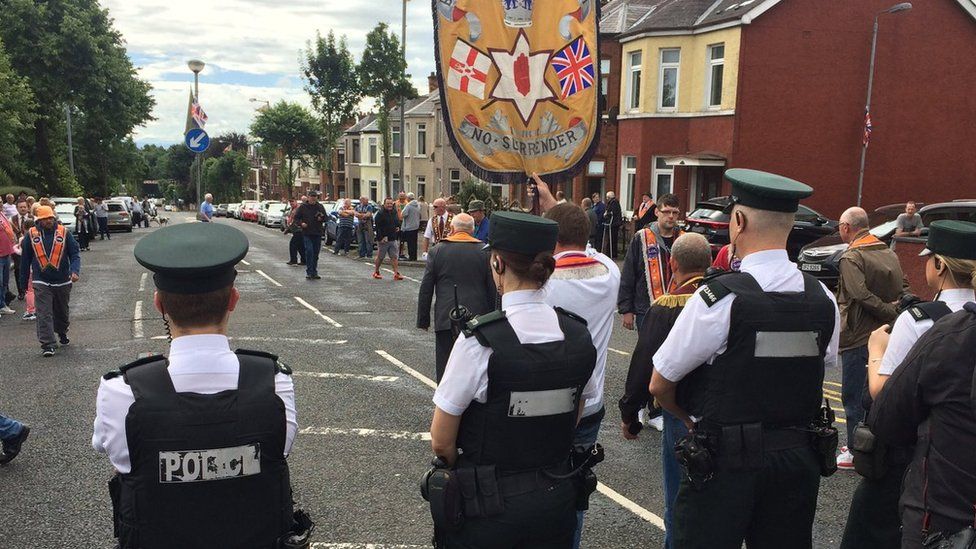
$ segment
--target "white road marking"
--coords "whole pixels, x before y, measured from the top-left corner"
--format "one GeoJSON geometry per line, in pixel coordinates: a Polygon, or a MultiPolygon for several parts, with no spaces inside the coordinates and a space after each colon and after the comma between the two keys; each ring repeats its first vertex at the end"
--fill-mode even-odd
{"type": "Polygon", "coordinates": [[[242,259],[240,262],[245,265],[248,266],[252,265],[251,264],[245,260],[242,259]]]}
{"type": "Polygon", "coordinates": [[[385,359],[406,372],[413,377],[431,388],[436,390],[437,386],[436,382],[405,364],[388,353],[382,350],[376,350],[375,352],[385,359]]]}
{"type": "Polygon", "coordinates": [[[342,325],[331,318],[327,316],[322,313],[316,308],[303,299],[297,296],[294,296],[294,299],[333,326],[337,328],[342,328],[342,325]]]}
{"type": "Polygon", "coordinates": [[[361,428],[333,428],[329,427],[323,428],[307,427],[299,430],[299,434],[308,435],[321,435],[325,436],[342,435],[351,435],[365,437],[373,437],[386,438],[396,440],[406,440],[431,441],[430,432],[424,432],[418,433],[406,431],[391,431],[361,428]]]}
{"type": "MultiPolygon", "coordinates": [[[[404,275],[403,276],[401,272],[401,276],[405,279],[419,284],[421,281],[411,277],[404,275]]],[[[388,268],[382,268],[382,270],[388,273],[393,274],[394,274],[394,271],[388,268]]]]}
{"type": "MultiPolygon", "coordinates": [[[[665,529],[663,519],[657,515],[646,509],[602,483],[598,482],[597,490],[613,501],[620,505],[629,511],[663,531],[665,529]]],[[[378,354],[430,387],[436,389],[437,385],[434,381],[406,365],[394,357],[381,350],[376,350],[377,355],[378,354]]]]}
{"type": "Polygon", "coordinates": [[[146,284],[148,273],[143,272],[140,278],[139,289],[140,292],[145,291],[146,284]]]}
{"type": "Polygon", "coordinates": [[[261,270],[256,270],[255,272],[268,280],[276,286],[278,287],[282,287],[282,284],[278,282],[265,273],[261,270]]]}
{"type": "Polygon", "coordinates": [[[422,549],[430,547],[429,545],[414,545],[392,544],[357,543],[337,543],[315,542],[311,544],[311,549],[422,549]]]}
{"type": "Polygon", "coordinates": [[[623,351],[608,347],[608,350],[614,353],[625,356],[630,356],[631,353],[623,351]]]}
{"type": "Polygon", "coordinates": [[[300,371],[296,371],[291,375],[303,377],[312,377],[336,379],[352,379],[379,382],[393,382],[401,379],[396,376],[368,375],[364,374],[336,373],[316,372],[300,371]]]}
{"type": "Polygon", "coordinates": [[[142,311],[143,301],[140,300],[136,302],[135,307],[133,321],[133,338],[137,339],[141,339],[144,337],[143,322],[142,311]]]}

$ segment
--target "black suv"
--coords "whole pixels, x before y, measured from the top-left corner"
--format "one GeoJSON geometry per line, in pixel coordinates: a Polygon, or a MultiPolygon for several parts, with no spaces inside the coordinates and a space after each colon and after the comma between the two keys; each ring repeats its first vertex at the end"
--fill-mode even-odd
{"type": "MultiPolygon", "coordinates": [[[[688,215],[685,222],[685,230],[704,235],[711,245],[713,256],[724,246],[730,243],[728,224],[731,216],[723,211],[728,203],[728,197],[716,197],[698,203],[695,210],[688,215]]],[[[837,231],[837,221],[828,219],[809,207],[800,205],[796,214],[794,225],[787,242],[787,249],[790,260],[795,261],[802,248],[812,242],[837,231]]]]}

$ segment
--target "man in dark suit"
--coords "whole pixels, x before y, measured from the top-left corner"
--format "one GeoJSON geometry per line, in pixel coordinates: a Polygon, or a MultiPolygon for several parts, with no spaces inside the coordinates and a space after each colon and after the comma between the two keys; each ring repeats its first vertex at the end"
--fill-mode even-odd
{"type": "Polygon", "coordinates": [[[608,192],[606,196],[606,210],[603,221],[606,233],[605,233],[603,245],[609,249],[604,253],[613,259],[617,259],[619,249],[618,240],[621,226],[623,221],[622,216],[622,212],[620,203],[613,192],[608,192]]]}
{"type": "Polygon", "coordinates": [[[635,232],[639,231],[649,224],[657,220],[656,213],[656,206],[650,194],[648,193],[643,193],[642,197],[642,201],[635,212],[634,218],[635,232]]]}
{"type": "Polygon", "coordinates": [[[497,291],[492,277],[487,254],[483,249],[484,243],[473,237],[474,221],[469,214],[457,214],[451,221],[452,234],[441,240],[441,244],[430,249],[426,264],[425,273],[420,287],[418,303],[417,327],[426,331],[430,326],[431,303],[436,290],[436,301],[434,305],[435,355],[436,381],[440,381],[457,334],[453,330],[450,313],[455,306],[455,287],[457,291],[457,303],[465,307],[474,317],[493,311],[496,300],[497,291]]]}

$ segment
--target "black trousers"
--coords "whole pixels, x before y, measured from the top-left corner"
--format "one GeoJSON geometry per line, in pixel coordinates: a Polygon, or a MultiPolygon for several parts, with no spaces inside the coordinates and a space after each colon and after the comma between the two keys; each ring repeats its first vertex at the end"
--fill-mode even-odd
{"type": "Polygon", "coordinates": [[[297,263],[300,256],[302,264],[306,262],[306,255],[303,235],[299,232],[294,232],[291,236],[289,243],[289,261],[292,263],[297,263]]]}
{"type": "Polygon", "coordinates": [[[874,480],[862,478],[854,493],[840,549],[890,549],[899,547],[902,539],[900,514],[898,505],[902,486],[902,481],[908,463],[895,464],[889,463],[887,472],[882,478],[874,480]]]}
{"type": "Polygon", "coordinates": [[[443,547],[450,549],[572,549],[577,517],[575,505],[576,491],[573,481],[563,481],[546,490],[539,490],[503,499],[505,509],[502,514],[487,518],[467,519],[458,531],[444,534],[443,547]]]}
{"type": "Polygon", "coordinates": [[[435,331],[435,380],[439,383],[443,377],[447,362],[456,339],[452,329],[440,330],[435,331]]]}
{"type": "Polygon", "coordinates": [[[419,229],[417,230],[407,231],[403,231],[401,235],[401,241],[406,241],[407,251],[407,256],[410,261],[417,261],[418,235],[419,229]]]}
{"type": "Polygon", "coordinates": [[[110,234],[108,228],[108,217],[97,217],[98,232],[100,237],[103,239],[107,238],[110,239],[110,234]]]}
{"type": "Polygon", "coordinates": [[[720,470],[697,491],[686,478],[682,478],[674,509],[674,533],[672,539],[673,547],[684,549],[740,549],[744,540],[749,549],[808,549],[812,547],[812,530],[820,481],[820,475],[816,455],[811,447],[765,452],[763,468],[753,471],[736,471],[720,470]]]}

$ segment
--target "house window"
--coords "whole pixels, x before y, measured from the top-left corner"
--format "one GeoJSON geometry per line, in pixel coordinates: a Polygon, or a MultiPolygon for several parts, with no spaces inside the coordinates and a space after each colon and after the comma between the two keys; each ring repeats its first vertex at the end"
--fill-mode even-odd
{"type": "Polygon", "coordinates": [[[400,192],[400,178],[399,173],[395,172],[391,175],[393,192],[400,192]]]}
{"type": "Polygon", "coordinates": [[[358,178],[352,178],[352,196],[357,197],[361,197],[361,180],[358,178]]]}
{"type": "Polygon", "coordinates": [[[368,143],[368,164],[377,164],[377,142],[376,138],[369,138],[368,143]]]}
{"type": "Polygon", "coordinates": [[[497,184],[491,184],[491,193],[492,197],[501,200],[503,193],[503,185],[497,184]]]}
{"type": "Polygon", "coordinates": [[[630,111],[639,110],[640,104],[642,51],[628,53],[629,65],[627,88],[627,98],[626,103],[630,111]]]}
{"type": "Polygon", "coordinates": [[[679,80],[680,49],[662,49],[659,79],[658,109],[664,111],[673,111],[677,109],[678,86],[679,80]]]}
{"type": "Polygon", "coordinates": [[[708,61],[706,90],[707,96],[707,101],[706,106],[710,108],[716,108],[721,106],[722,102],[722,98],[724,74],[724,44],[710,45],[708,51],[708,61]]]}
{"type": "Polygon", "coordinates": [[[392,137],[391,140],[392,154],[396,155],[400,155],[400,151],[401,133],[399,127],[393,127],[391,130],[392,137]]]}
{"type": "Polygon", "coordinates": [[[370,200],[374,201],[378,201],[378,182],[375,180],[369,180],[369,191],[370,197],[369,195],[370,200]]]}
{"type": "Polygon", "coordinates": [[[621,189],[620,203],[622,208],[626,213],[626,215],[632,215],[633,202],[636,184],[637,162],[637,158],[633,156],[623,156],[622,167],[623,179],[621,189]]]}
{"type": "MultiPolygon", "coordinates": [[[[410,152],[409,142],[409,138],[407,138],[404,143],[405,148],[404,153],[405,156],[409,156],[410,152]]],[[[410,123],[405,123],[405,130],[404,135],[409,137],[411,130],[410,123]]]]}
{"type": "Polygon", "coordinates": [[[600,59],[600,72],[601,76],[600,85],[601,86],[600,91],[603,102],[604,111],[608,109],[608,98],[609,78],[611,67],[610,60],[604,59],[600,59]]]}
{"type": "Polygon", "coordinates": [[[652,176],[652,189],[654,192],[654,200],[656,201],[661,195],[672,193],[673,189],[674,168],[666,163],[663,157],[654,157],[654,168],[652,176]]]}
{"type": "Polygon", "coordinates": [[[460,182],[461,177],[460,170],[456,169],[451,169],[449,173],[450,177],[450,191],[451,195],[457,195],[460,191],[460,182]]]}
{"type": "Polygon", "coordinates": [[[426,180],[425,176],[417,176],[417,189],[416,193],[418,197],[426,197],[426,180]]]}
{"type": "Polygon", "coordinates": [[[419,156],[426,156],[426,124],[417,124],[417,139],[416,154],[419,156]]]}
{"type": "Polygon", "coordinates": [[[359,139],[352,139],[352,163],[356,164],[360,163],[360,143],[359,139]]]}
{"type": "Polygon", "coordinates": [[[335,171],[339,172],[344,171],[345,165],[345,153],[342,151],[338,151],[336,157],[336,162],[335,171]]]}

